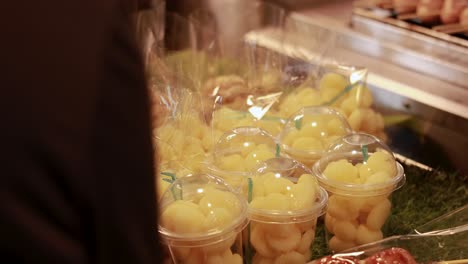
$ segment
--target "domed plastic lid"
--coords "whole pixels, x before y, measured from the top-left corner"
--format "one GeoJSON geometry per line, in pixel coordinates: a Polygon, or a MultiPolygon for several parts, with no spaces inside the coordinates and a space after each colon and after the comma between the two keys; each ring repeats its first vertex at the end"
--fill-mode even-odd
{"type": "Polygon", "coordinates": [[[294,158],[308,164],[306,161],[315,160],[319,159],[331,144],[342,136],[352,132],[351,128],[345,118],[337,111],[332,108],[323,106],[312,106],[303,108],[299,111],[290,117],[280,135],[280,142],[283,150],[294,158]]]}
{"type": "Polygon", "coordinates": [[[276,153],[276,142],[272,135],[262,129],[255,127],[238,127],[227,132],[219,139],[214,148],[213,159],[213,163],[219,170],[231,172],[240,172],[242,173],[255,171],[258,166],[265,160],[275,157],[276,153]]]}
{"type": "Polygon", "coordinates": [[[227,236],[232,237],[232,232],[240,232],[247,224],[247,202],[243,197],[237,194],[220,178],[206,174],[198,174],[191,176],[183,177],[176,180],[166,191],[163,195],[160,201],[160,214],[159,231],[165,243],[177,246],[199,246],[206,245],[218,242],[227,236]]]}
{"type": "Polygon", "coordinates": [[[251,220],[271,223],[304,222],[316,218],[324,213],[325,206],[328,198],[326,191],[321,188],[310,170],[304,165],[299,162],[292,159],[281,157],[268,159],[249,180],[247,197],[249,201],[249,213],[251,220]]]}
{"type": "Polygon", "coordinates": [[[374,136],[363,133],[356,133],[342,137],[331,146],[323,157],[314,164],[313,171],[324,188],[331,192],[343,195],[356,196],[366,196],[381,195],[390,193],[404,184],[405,178],[403,168],[395,159],[393,153],[387,145],[374,136]]]}

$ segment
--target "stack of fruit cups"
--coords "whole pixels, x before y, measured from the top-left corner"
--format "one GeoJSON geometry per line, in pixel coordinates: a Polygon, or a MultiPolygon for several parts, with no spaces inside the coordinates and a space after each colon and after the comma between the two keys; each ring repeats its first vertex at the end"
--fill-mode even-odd
{"type": "Polygon", "coordinates": [[[253,177],[248,179],[248,192],[250,225],[246,231],[249,239],[245,252],[247,263],[298,263],[303,264],[309,261],[311,257],[311,246],[314,240],[317,218],[324,213],[328,197],[326,191],[318,185],[317,181],[309,169],[299,162],[288,158],[279,157],[268,160],[258,170],[253,177]]]}
{"type": "Polygon", "coordinates": [[[323,106],[312,106],[303,108],[289,118],[280,135],[280,140],[282,151],[293,158],[310,167],[320,158],[331,144],[339,138],[352,132],[351,128],[344,117],[337,111],[332,108],[323,106]]]}
{"type": "Polygon", "coordinates": [[[405,181],[403,167],[397,162],[388,146],[372,135],[360,133],[356,133],[343,137],[330,147],[329,152],[313,165],[313,172],[323,187],[329,192],[328,208],[325,217],[328,245],[332,252],[339,252],[361,244],[365,244],[379,240],[383,238],[383,228],[386,221],[391,212],[391,202],[390,197],[393,191],[401,187],[405,181]]]}
{"type": "Polygon", "coordinates": [[[160,217],[159,232],[163,242],[168,247],[173,263],[216,263],[243,264],[242,243],[241,232],[248,225],[247,208],[247,202],[243,197],[236,193],[221,178],[205,174],[198,174],[177,179],[166,191],[160,201],[160,217]]]}
{"type": "Polygon", "coordinates": [[[246,186],[242,185],[249,176],[266,160],[274,157],[278,153],[275,139],[268,132],[256,127],[238,127],[226,132],[218,141],[214,147],[213,156],[207,167],[209,174],[217,176],[221,178],[238,191],[241,191],[241,188],[246,186]]]}

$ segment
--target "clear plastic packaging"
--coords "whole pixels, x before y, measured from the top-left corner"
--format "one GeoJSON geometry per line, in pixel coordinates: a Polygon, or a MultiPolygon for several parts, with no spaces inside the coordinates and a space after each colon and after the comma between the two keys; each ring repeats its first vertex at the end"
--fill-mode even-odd
{"type": "Polygon", "coordinates": [[[247,201],[240,195],[235,193],[224,181],[219,178],[205,174],[198,174],[177,179],[166,191],[160,200],[160,212],[159,233],[164,244],[168,247],[173,263],[243,263],[242,242],[242,230],[248,225],[247,210],[247,201]]]}
{"type": "Polygon", "coordinates": [[[256,127],[239,127],[228,131],[222,135],[214,147],[213,154],[209,161],[208,171],[212,174],[222,178],[228,183],[238,190],[246,187],[246,180],[264,161],[277,156],[277,146],[274,138],[268,132],[256,127]]]}
{"type": "Polygon", "coordinates": [[[468,204],[464,206],[448,213],[434,219],[421,226],[415,228],[414,232],[418,234],[433,232],[438,232],[436,231],[447,229],[464,225],[468,225],[468,204]]]}
{"type": "Polygon", "coordinates": [[[339,138],[352,132],[350,126],[342,115],[332,108],[321,106],[311,106],[302,109],[290,117],[279,136],[279,140],[281,144],[282,151],[288,155],[310,167],[326,152],[327,148],[339,138]]]}
{"type": "MultiPolygon", "coordinates": [[[[357,260],[354,262],[342,262],[345,263],[361,263],[365,264],[384,263],[415,264],[415,263],[430,264],[464,264],[468,263],[468,253],[467,249],[468,239],[468,227],[465,223],[465,225],[457,227],[419,235],[410,235],[394,236],[372,243],[350,249],[345,252],[335,255],[335,258],[342,259],[348,257],[357,260]],[[403,249],[411,255],[415,262],[406,262],[402,261],[392,262],[383,262],[384,257],[380,257],[380,262],[376,262],[374,255],[390,251],[400,250],[403,249]]],[[[311,263],[332,263],[336,264],[338,262],[322,262],[319,260],[311,263]]]]}
{"type": "Polygon", "coordinates": [[[391,200],[389,195],[404,184],[405,178],[403,167],[396,161],[388,146],[372,135],[357,133],[345,136],[332,145],[324,156],[313,165],[313,172],[320,183],[329,193],[329,201],[325,221],[328,245],[332,252],[340,252],[349,248],[383,239],[382,230],[391,211],[391,200]]]}
{"type": "Polygon", "coordinates": [[[247,195],[249,202],[249,210],[250,226],[246,232],[249,239],[246,249],[246,257],[247,263],[305,263],[311,259],[311,246],[315,238],[315,233],[317,218],[324,213],[327,200],[327,192],[320,187],[308,168],[296,161],[288,158],[280,157],[267,160],[249,180],[247,195]]]}
{"type": "MultiPolygon", "coordinates": [[[[415,230],[416,234],[412,234],[388,237],[382,240],[349,249],[344,252],[327,257],[331,260],[334,258],[336,260],[348,258],[348,264],[354,259],[356,263],[370,264],[377,263],[400,263],[398,264],[414,263],[405,260],[402,256],[409,254],[417,263],[436,264],[460,264],[468,263],[468,204],[462,207],[432,220],[415,230]],[[384,259],[379,262],[375,262],[377,255],[384,259]],[[388,257],[399,258],[393,259],[397,262],[391,262],[388,257]],[[382,261],[387,260],[387,262],[382,261]]],[[[341,262],[328,262],[319,260],[311,263],[320,263],[325,264],[329,263],[337,264],[341,262]]]]}

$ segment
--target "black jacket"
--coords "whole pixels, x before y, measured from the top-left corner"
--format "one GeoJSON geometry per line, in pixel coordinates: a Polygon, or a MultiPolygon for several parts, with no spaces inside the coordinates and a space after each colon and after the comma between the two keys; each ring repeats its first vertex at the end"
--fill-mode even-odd
{"type": "Polygon", "coordinates": [[[130,31],[128,6],[114,1],[86,0],[74,1],[47,0],[43,1],[2,1],[0,20],[0,232],[0,263],[158,263],[161,259],[157,236],[156,204],[149,116],[149,107],[141,60],[130,31]]]}

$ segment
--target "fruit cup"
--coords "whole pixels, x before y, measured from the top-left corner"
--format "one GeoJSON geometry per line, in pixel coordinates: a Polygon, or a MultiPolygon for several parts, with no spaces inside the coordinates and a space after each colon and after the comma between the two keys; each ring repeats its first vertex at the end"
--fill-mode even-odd
{"type": "Polygon", "coordinates": [[[249,201],[249,208],[250,226],[245,232],[250,240],[246,244],[245,256],[249,263],[307,263],[311,257],[311,246],[314,240],[317,218],[324,213],[327,200],[327,192],[319,186],[317,180],[303,164],[288,158],[281,157],[268,160],[264,163],[253,177],[249,179],[247,196],[249,201]]]}
{"type": "Polygon", "coordinates": [[[397,162],[388,146],[372,135],[361,133],[357,133],[343,137],[330,147],[329,152],[313,165],[313,172],[319,182],[329,193],[329,198],[327,212],[325,216],[325,222],[327,233],[328,246],[332,252],[339,252],[352,247],[376,241],[383,238],[383,228],[386,221],[391,212],[392,203],[390,197],[393,191],[401,187],[405,181],[403,167],[397,162]]]}
{"type": "Polygon", "coordinates": [[[274,138],[268,132],[256,127],[238,127],[227,132],[219,139],[214,148],[213,155],[211,161],[207,166],[210,174],[220,177],[237,190],[240,191],[242,185],[252,172],[256,170],[261,163],[266,160],[275,157],[276,153],[276,143],[274,138]]]}
{"type": "Polygon", "coordinates": [[[332,108],[323,106],[312,106],[303,108],[290,117],[280,135],[280,140],[282,151],[291,157],[310,167],[318,160],[333,142],[343,136],[352,132],[350,127],[345,118],[337,111],[332,108]]]}
{"type": "Polygon", "coordinates": [[[163,244],[167,245],[173,263],[216,263],[243,264],[241,233],[248,223],[247,210],[247,202],[243,197],[236,193],[221,178],[205,174],[198,174],[177,179],[166,191],[160,201],[160,216],[159,231],[163,244]]]}

